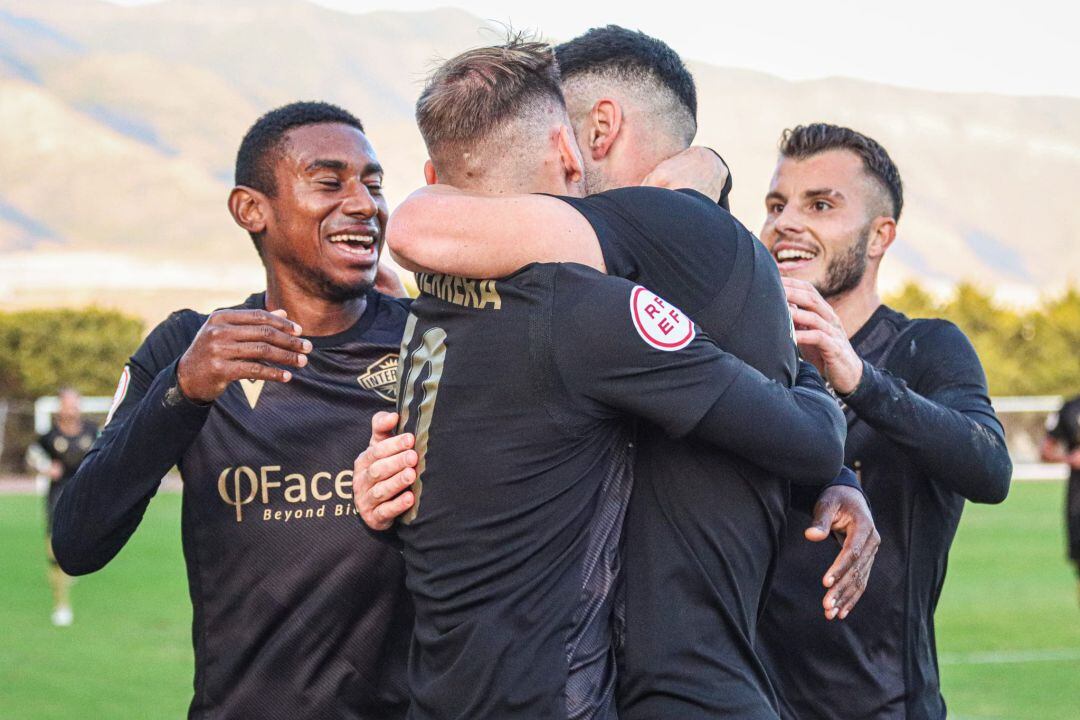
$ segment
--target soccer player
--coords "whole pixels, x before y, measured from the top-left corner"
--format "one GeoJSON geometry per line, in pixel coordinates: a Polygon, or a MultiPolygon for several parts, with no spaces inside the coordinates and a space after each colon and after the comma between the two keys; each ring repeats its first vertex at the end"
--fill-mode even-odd
{"type": "MultiPolygon", "coordinates": [[[[783,505],[787,486],[775,477],[784,474],[823,484],[837,468],[811,458],[829,444],[830,398],[825,419],[806,423],[789,399],[804,396],[805,373],[794,393],[703,341],[682,311],[644,288],[573,265],[539,264],[496,281],[473,281],[429,272],[418,275],[421,291],[403,345],[401,427],[416,433],[417,475],[414,503],[400,532],[418,615],[409,676],[415,717],[607,717],[613,710],[608,620],[623,506],[627,500],[625,413],[653,422],[636,433],[639,453],[649,444],[658,470],[666,449],[680,450],[667,436],[694,436],[702,453],[717,445],[715,463],[698,471],[701,495],[684,499],[743,514],[745,526],[732,555],[769,556],[769,545],[750,532],[765,500],[783,505]],[[728,488],[729,475],[746,487],[728,488]]],[[[719,264],[722,297],[712,292],[708,298],[728,307],[742,308],[751,292],[763,293],[754,331],[764,367],[790,382],[796,358],[776,267],[748,233],[738,237],[732,218],[707,197],[647,188],[601,195],[596,202],[642,208],[639,231],[625,217],[615,231],[599,230],[569,200],[521,192],[577,193],[581,163],[549,50],[541,44],[511,41],[507,46],[467,52],[440,68],[418,101],[417,118],[431,157],[425,174],[469,192],[440,185],[414,195],[396,210],[387,238],[390,243],[456,242],[463,252],[501,251],[507,241],[543,245],[545,238],[601,254],[597,234],[628,235],[627,243],[647,248],[658,232],[647,211],[685,220],[689,243],[720,236],[728,254],[719,264]],[[734,265],[749,276],[741,289],[722,284],[734,265]]],[[[664,467],[668,484],[684,483],[683,467],[664,467]]],[[[682,617],[672,630],[684,633],[691,617],[682,617]]],[[[711,642],[713,629],[695,626],[711,642]]]]}
{"type": "Polygon", "coordinates": [[[881,303],[876,284],[881,260],[894,241],[904,198],[900,174],[883,146],[851,129],[818,123],[784,132],[780,145],[780,157],[765,201],[767,214],[761,235],[783,274],[801,351],[818,365],[845,407],[849,426],[845,463],[857,471],[871,504],[882,540],[875,575],[856,613],[843,624],[829,624],[806,606],[817,591],[811,577],[831,562],[824,548],[798,541],[797,525],[788,530],[767,609],[759,625],[761,642],[787,704],[783,715],[788,718],[937,720],[947,714],[939,686],[933,616],[944,583],[948,552],[965,502],[998,503],[1006,499],[1012,470],[1001,426],[989,402],[985,376],[972,345],[958,328],[944,320],[912,320],[881,303]]]}
{"type": "MultiPolygon", "coordinates": [[[[697,441],[670,438],[656,427],[646,427],[638,435],[635,483],[625,530],[626,633],[620,672],[620,712],[622,717],[776,717],[776,703],[765,669],[754,651],[755,627],[784,524],[789,490],[785,473],[697,441]]],[[[437,185],[408,199],[391,220],[391,247],[407,267],[437,269],[484,277],[507,275],[532,260],[574,260],[644,284],[685,311],[720,345],[779,382],[790,383],[795,359],[788,312],[774,261],[746,229],[711,200],[695,193],[662,193],[634,186],[583,199],[534,196],[494,197],[454,192],[437,185]]],[[[557,48],[568,109],[592,191],[640,184],[656,164],[685,150],[696,132],[694,80],[674,51],[655,38],[613,26],[595,30],[557,48]]],[[[812,579],[830,578],[825,604],[830,619],[847,612],[858,599],[876,547],[872,521],[858,489],[828,489],[809,534],[816,539],[828,538],[830,526],[849,533],[849,545],[834,567],[812,579]]],[[[368,502],[373,527],[381,527],[412,499],[402,495],[380,507],[398,486],[389,482],[368,502]]],[[[403,466],[399,463],[374,473],[372,488],[403,466]]],[[[757,421],[782,423],[762,410],[749,416],[757,421]]],[[[497,192],[502,186],[489,182],[479,188],[497,192]]],[[[455,174],[452,185],[471,183],[455,174]]],[[[529,190],[525,183],[509,190],[529,190]]]]}
{"type": "Polygon", "coordinates": [[[1041,458],[1045,462],[1069,464],[1070,472],[1065,506],[1066,514],[1066,527],[1069,559],[1076,565],[1078,577],[1078,598],[1080,598],[1080,395],[1067,401],[1058,412],[1050,416],[1047,423],[1047,434],[1040,447],[1041,458]]]}
{"type": "Polygon", "coordinates": [[[179,310],[154,329],[124,368],[111,420],[58,503],[53,544],[60,565],[74,574],[93,572],[108,563],[131,537],[166,471],[178,465],[184,480],[182,535],[194,616],[195,682],[189,714],[194,718],[402,718],[405,712],[404,666],[412,620],[400,555],[364,532],[351,505],[351,481],[356,439],[366,437],[374,412],[394,407],[399,344],[407,316],[407,303],[372,290],[387,214],[382,188],[383,171],[359,120],[344,110],[324,103],[296,103],[268,112],[253,125],[240,144],[229,208],[236,223],[250,233],[266,271],[266,288],[236,307],[205,315],[179,310]]]}
{"type": "Polygon", "coordinates": [[[53,611],[51,617],[53,625],[63,627],[72,625],[73,615],[70,599],[71,578],[58,566],[52,551],[51,540],[55,507],[60,494],[75,473],[97,436],[98,428],[93,422],[82,417],[80,394],[74,388],[64,387],[58,393],[60,406],[50,430],[39,438],[28,450],[28,463],[39,473],[48,478],[49,482],[45,506],[46,545],[48,568],[48,578],[53,597],[53,611]]]}

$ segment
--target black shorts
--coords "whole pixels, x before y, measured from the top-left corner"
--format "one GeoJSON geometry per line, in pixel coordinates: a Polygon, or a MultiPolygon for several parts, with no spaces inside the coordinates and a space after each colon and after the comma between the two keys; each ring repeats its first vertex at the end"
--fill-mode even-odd
{"type": "Polygon", "coordinates": [[[63,487],[62,483],[52,482],[49,486],[47,494],[45,498],[45,517],[46,523],[45,527],[46,537],[52,537],[53,517],[58,499],[63,487]]]}

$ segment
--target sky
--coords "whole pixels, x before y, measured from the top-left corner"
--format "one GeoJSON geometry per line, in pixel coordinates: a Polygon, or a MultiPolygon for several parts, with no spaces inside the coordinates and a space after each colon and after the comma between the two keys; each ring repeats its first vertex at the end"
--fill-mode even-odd
{"type": "MultiPolygon", "coordinates": [[[[1034,0],[1005,4],[959,0],[831,0],[824,2],[789,0],[695,3],[672,0],[642,3],[569,0],[532,1],[507,0],[311,0],[328,8],[358,13],[376,10],[419,11],[450,5],[482,18],[538,30],[551,39],[568,39],[594,26],[614,23],[644,31],[664,40],[686,58],[718,65],[763,71],[792,80],[844,76],[930,90],[1080,97],[1080,43],[1074,32],[1080,24],[1080,3],[1070,0],[1034,0]]],[[[110,0],[119,4],[134,5],[161,0],[110,0]]]]}

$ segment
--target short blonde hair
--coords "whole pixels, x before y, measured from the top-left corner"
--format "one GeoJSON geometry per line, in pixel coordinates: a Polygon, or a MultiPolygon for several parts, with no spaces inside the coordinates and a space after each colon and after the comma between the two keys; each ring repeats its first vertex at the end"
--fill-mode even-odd
{"type": "Polygon", "coordinates": [[[556,104],[565,111],[559,71],[552,46],[515,33],[504,44],[473,49],[462,53],[441,65],[429,79],[416,104],[416,120],[431,157],[464,148],[483,142],[508,119],[520,117],[533,106],[556,104]]]}

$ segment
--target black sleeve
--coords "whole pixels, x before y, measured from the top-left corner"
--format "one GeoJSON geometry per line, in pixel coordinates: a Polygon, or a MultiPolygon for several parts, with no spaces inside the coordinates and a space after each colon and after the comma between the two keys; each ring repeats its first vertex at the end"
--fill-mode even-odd
{"type": "Polygon", "coordinates": [[[178,461],[199,432],[211,407],[197,405],[170,391],[176,386],[176,363],[190,343],[204,319],[192,311],[180,311],[155,328],[125,366],[110,415],[98,439],[60,495],[55,512],[52,540],[54,553],[60,566],[69,574],[80,575],[101,569],[120,551],[138,525],[162,478],[178,461]]]}
{"type": "Polygon", "coordinates": [[[907,450],[921,469],[937,483],[975,502],[996,503],[1005,500],[1010,485],[1012,466],[1005,443],[1003,429],[990,403],[985,376],[974,348],[957,327],[945,321],[925,321],[926,329],[905,340],[900,352],[908,353],[897,361],[909,365],[916,390],[889,372],[864,362],[863,375],[858,387],[843,399],[862,420],[907,450]]]}
{"type": "Polygon", "coordinates": [[[733,187],[733,174],[730,166],[722,156],[715,149],[707,148],[717,156],[728,170],[728,175],[717,203],[721,208],[730,211],[729,197],[733,187]]]}
{"type": "Polygon", "coordinates": [[[671,190],[648,187],[629,187],[609,191],[584,198],[559,197],[583,215],[596,232],[608,273],[655,289],[691,315],[710,305],[728,280],[734,266],[740,225],[732,216],[707,197],[693,190],[671,190]]]}
{"type": "Polygon", "coordinates": [[[855,472],[845,466],[841,468],[840,474],[824,487],[818,487],[803,485],[793,485],[791,489],[790,506],[812,517],[818,499],[823,492],[832,487],[851,487],[858,490],[865,496],[864,491],[855,472]]]}
{"type": "Polygon", "coordinates": [[[573,399],[584,403],[587,414],[604,417],[628,414],[650,420],[676,437],[691,434],[748,460],[770,472],[797,482],[822,485],[836,476],[842,464],[846,425],[841,411],[812,365],[803,363],[795,388],[788,388],[769,379],[734,356],[719,349],[676,308],[639,285],[593,273],[591,280],[582,271],[563,268],[557,276],[551,333],[555,369],[573,399]]]}

